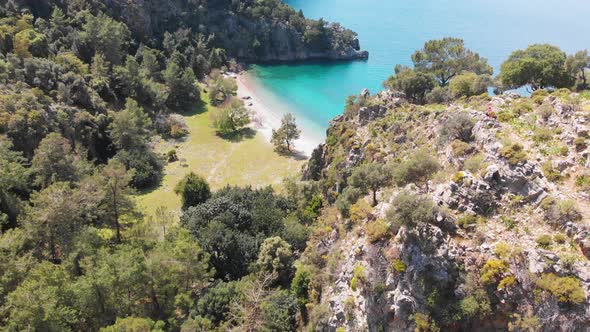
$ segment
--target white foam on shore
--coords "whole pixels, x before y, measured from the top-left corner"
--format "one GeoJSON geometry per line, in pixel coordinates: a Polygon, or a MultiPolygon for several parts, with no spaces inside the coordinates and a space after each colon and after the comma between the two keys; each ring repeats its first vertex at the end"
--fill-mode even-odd
{"type": "Polygon", "coordinates": [[[263,89],[256,85],[246,71],[234,76],[237,82],[238,88],[237,94],[239,98],[243,99],[248,109],[253,113],[252,117],[255,127],[265,138],[269,143],[272,136],[272,130],[280,127],[283,115],[289,112],[294,113],[298,125],[301,130],[301,135],[299,139],[295,141],[295,150],[300,153],[308,157],[311,156],[312,151],[324,140],[322,133],[317,131],[321,129],[316,128],[307,120],[303,119],[286,105],[282,105],[262,94],[258,89],[263,89]]]}

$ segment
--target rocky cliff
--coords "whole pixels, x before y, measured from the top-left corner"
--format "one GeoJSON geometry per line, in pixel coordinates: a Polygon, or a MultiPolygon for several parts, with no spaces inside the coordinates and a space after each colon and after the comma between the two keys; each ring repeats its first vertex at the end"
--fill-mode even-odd
{"type": "Polygon", "coordinates": [[[316,149],[304,172],[304,180],[320,182],[326,199],[334,205],[324,208],[319,227],[301,261],[316,273],[308,305],[309,326],[319,331],[590,331],[590,252],[589,247],[590,197],[588,133],[590,126],[590,96],[561,91],[550,94],[541,91],[528,98],[508,94],[491,98],[484,96],[461,100],[449,106],[436,105],[418,106],[408,103],[400,92],[386,91],[372,97],[365,91],[329,126],[326,143],[316,149]],[[384,181],[377,192],[378,204],[371,207],[371,193],[340,205],[355,184],[349,175],[366,164],[385,165],[398,180],[384,181]],[[424,181],[399,181],[400,169],[409,169],[405,176],[421,173],[418,155],[425,151],[441,166],[424,181]],[[413,197],[410,203],[402,197],[413,197]]]}
{"type": "Polygon", "coordinates": [[[234,50],[232,54],[243,61],[262,62],[316,60],[352,60],[367,59],[369,55],[368,51],[361,50],[359,41],[352,32],[337,24],[326,25],[326,39],[322,47],[314,47],[306,43],[305,36],[288,22],[274,22],[266,20],[256,20],[246,17],[234,15],[229,15],[224,18],[225,22],[223,25],[226,30],[217,32],[223,35],[223,44],[228,49],[234,50]],[[241,35],[239,31],[250,31],[248,36],[241,35]],[[350,34],[350,39],[343,38],[345,34],[350,34]]]}
{"type": "Polygon", "coordinates": [[[278,0],[261,2],[247,1],[236,1],[229,3],[203,0],[191,2],[141,0],[135,1],[101,0],[114,16],[119,16],[139,39],[149,44],[153,37],[160,37],[165,33],[188,28],[212,39],[213,44],[226,50],[229,56],[237,58],[242,61],[260,62],[269,61],[293,61],[318,59],[345,60],[368,59],[368,52],[361,50],[355,33],[337,24],[330,24],[324,21],[309,20],[278,0]]]}

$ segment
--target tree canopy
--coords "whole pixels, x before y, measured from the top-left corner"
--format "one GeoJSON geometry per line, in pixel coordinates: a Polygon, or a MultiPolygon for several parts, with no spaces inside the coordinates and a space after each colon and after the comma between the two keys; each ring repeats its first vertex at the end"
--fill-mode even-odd
{"type": "Polygon", "coordinates": [[[512,53],[506,61],[501,66],[500,78],[505,87],[510,88],[516,88],[528,85],[534,90],[551,87],[555,88],[568,87],[573,84],[571,75],[568,72],[565,65],[567,58],[565,52],[555,46],[547,44],[534,44],[523,50],[518,50],[512,53]]]}
{"type": "Polygon", "coordinates": [[[192,206],[196,206],[207,201],[210,197],[211,193],[209,185],[205,179],[191,172],[182,179],[177,185],[174,190],[177,195],[181,195],[182,205],[182,209],[187,209],[192,206]]]}
{"type": "Polygon", "coordinates": [[[492,67],[488,65],[487,59],[483,58],[477,53],[465,48],[463,39],[447,37],[439,40],[431,40],[425,43],[423,49],[417,51],[412,55],[412,59],[415,69],[419,71],[430,73],[435,77],[440,86],[447,86],[454,77],[466,71],[474,73],[478,75],[486,74],[491,75],[493,71],[492,67]]]}
{"type": "Polygon", "coordinates": [[[467,97],[480,94],[486,91],[491,82],[492,67],[488,65],[487,60],[475,52],[465,47],[463,39],[449,37],[438,40],[431,40],[425,43],[423,48],[412,55],[413,68],[401,65],[396,65],[393,75],[384,82],[385,87],[403,92],[411,102],[421,104],[426,102],[441,103],[446,102],[452,98],[467,97]]]}
{"type": "Polygon", "coordinates": [[[301,131],[297,126],[295,118],[291,113],[286,113],[283,117],[281,121],[281,125],[277,130],[273,129],[272,133],[272,137],[271,141],[279,151],[284,151],[291,152],[294,141],[300,137],[301,131]]]}
{"type": "Polygon", "coordinates": [[[392,174],[390,168],[385,165],[374,163],[370,163],[368,164],[364,164],[355,169],[350,176],[350,185],[363,191],[370,191],[372,194],[372,200],[373,206],[378,204],[376,194],[379,189],[386,186],[391,182],[392,174]]]}

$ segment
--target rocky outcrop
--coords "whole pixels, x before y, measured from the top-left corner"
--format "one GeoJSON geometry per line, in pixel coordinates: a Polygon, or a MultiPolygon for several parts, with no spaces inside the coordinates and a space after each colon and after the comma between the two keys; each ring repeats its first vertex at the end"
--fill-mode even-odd
{"type": "Polygon", "coordinates": [[[317,148],[313,150],[312,154],[305,167],[303,173],[302,179],[305,181],[316,181],[320,180],[322,171],[326,166],[326,158],[325,154],[326,152],[324,148],[325,146],[324,144],[320,144],[317,148]]]}
{"type": "MultiPolygon", "coordinates": [[[[331,178],[325,183],[338,184],[329,195],[337,196],[347,184],[346,177],[355,167],[366,162],[385,163],[393,168],[419,148],[426,149],[439,159],[443,169],[425,187],[412,184],[403,187],[387,186],[378,193],[379,203],[363,221],[356,220],[349,231],[341,231],[317,255],[338,260],[321,290],[319,303],[328,306],[325,332],[343,328],[347,331],[415,331],[418,322],[443,330],[488,331],[520,330],[551,331],[590,331],[590,214],[589,195],[576,187],[571,179],[587,172],[588,147],[575,148],[574,138],[587,137],[587,118],[582,111],[553,96],[546,97],[542,107],[552,107],[550,115],[537,104],[517,121],[507,123],[485,113],[489,106],[497,113],[529,100],[512,94],[490,98],[485,104],[450,105],[444,110],[411,105],[396,91],[385,91],[373,96],[363,90],[357,108],[335,119],[327,131],[331,140],[317,149],[307,166],[304,178],[322,181],[337,172],[342,178],[331,178]],[[414,226],[390,227],[391,234],[371,243],[368,231],[375,220],[388,221],[387,212],[402,190],[429,197],[439,208],[434,222],[414,226]],[[442,125],[455,112],[466,112],[474,121],[472,139],[467,142],[442,143],[438,136],[442,125]],[[571,203],[563,204],[559,222],[552,222],[546,208],[552,201],[567,202],[574,201],[580,210],[574,213],[571,203]],[[515,142],[521,144],[526,153],[516,162],[505,157],[504,147],[515,142]],[[564,288],[576,286],[584,295],[571,304],[558,295],[564,288]],[[549,128],[555,136],[546,141],[533,140],[537,128],[549,128]],[[572,283],[568,286],[540,285],[540,279],[550,276],[572,283]],[[496,280],[484,282],[485,265],[500,269],[496,280]],[[355,268],[363,271],[364,279],[360,286],[354,282],[355,268]],[[450,324],[446,314],[456,315],[450,324]],[[552,167],[560,176],[547,173],[552,167]],[[514,128],[513,122],[523,127],[514,128]]],[[[351,225],[345,217],[342,223],[351,225]]]]}

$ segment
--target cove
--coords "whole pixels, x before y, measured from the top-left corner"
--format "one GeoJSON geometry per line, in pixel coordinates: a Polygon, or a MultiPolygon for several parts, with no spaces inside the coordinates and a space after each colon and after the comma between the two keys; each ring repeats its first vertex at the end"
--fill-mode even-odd
{"type": "Polygon", "coordinates": [[[376,93],[382,89],[381,84],[393,71],[394,66],[399,63],[411,65],[410,55],[428,40],[450,36],[465,39],[466,46],[487,58],[497,74],[501,63],[515,50],[536,43],[550,43],[560,47],[569,54],[581,49],[590,48],[590,4],[585,0],[562,0],[558,2],[550,0],[413,0],[285,0],[297,10],[301,9],[308,18],[323,18],[332,22],[338,22],[358,33],[362,48],[370,52],[369,60],[349,62],[317,62],[301,64],[257,65],[251,67],[249,72],[261,95],[286,110],[294,112],[300,122],[322,135],[330,120],[342,112],[346,96],[358,94],[364,87],[376,93]]]}

